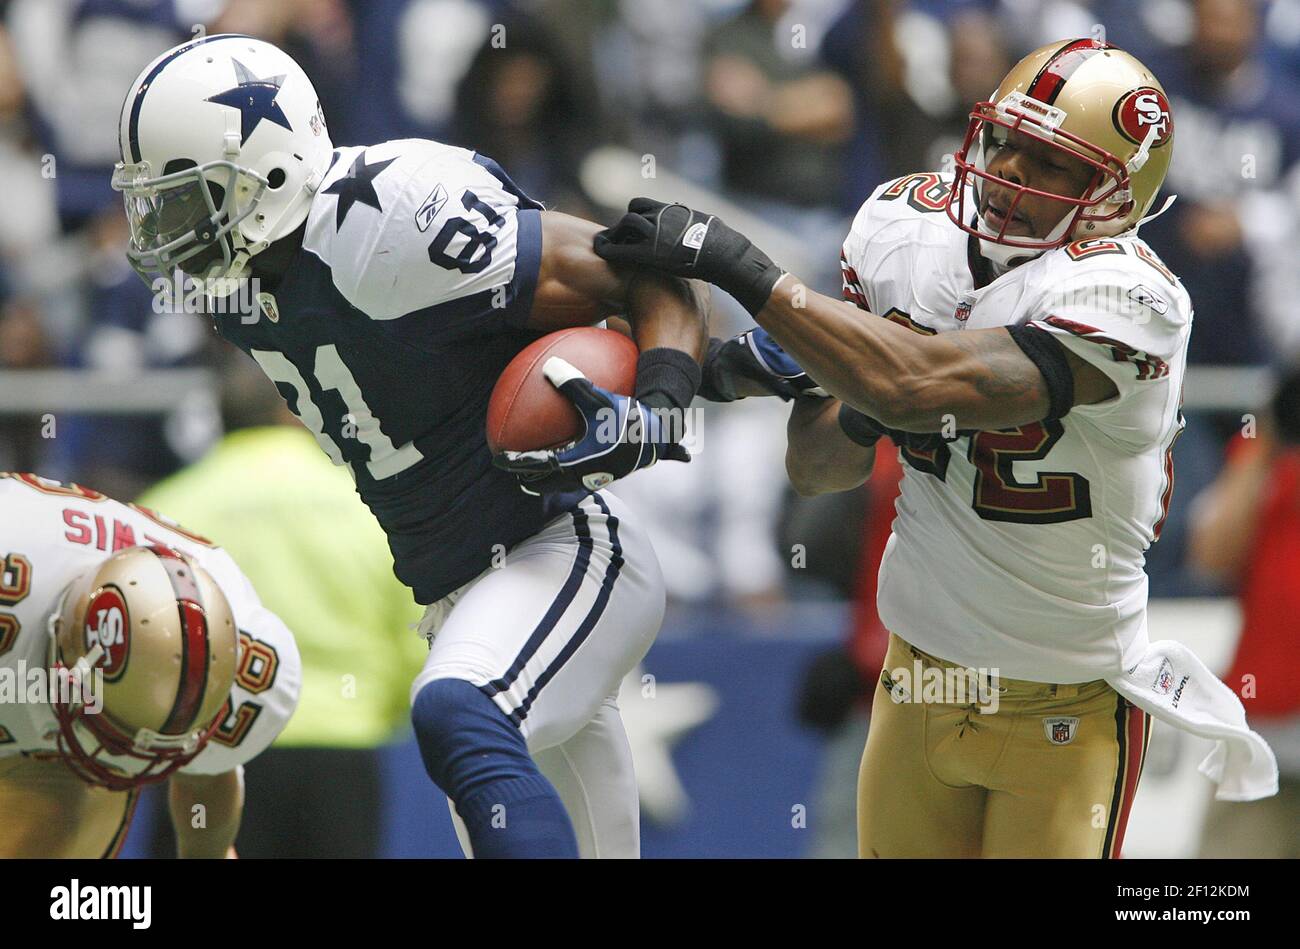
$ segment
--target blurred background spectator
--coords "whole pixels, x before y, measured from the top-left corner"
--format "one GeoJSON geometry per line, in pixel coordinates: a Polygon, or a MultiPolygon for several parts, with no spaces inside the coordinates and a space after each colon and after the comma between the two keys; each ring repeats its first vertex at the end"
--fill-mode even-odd
{"type": "Polygon", "coordinates": [[[1241,696],[1253,727],[1266,738],[1279,759],[1279,795],[1243,805],[1213,804],[1208,814],[1202,847],[1202,856],[1300,858],[1300,684],[1294,672],[1300,668],[1300,636],[1296,636],[1295,617],[1300,614],[1300,451],[1300,370],[1293,370],[1284,379],[1272,408],[1230,443],[1226,463],[1218,478],[1195,499],[1190,551],[1195,567],[1211,574],[1236,593],[1241,606],[1242,631],[1233,661],[1223,680],[1241,696]]]}
{"type": "Polygon", "coordinates": [[[739,15],[715,25],[705,43],[702,81],[711,130],[720,151],[720,185],[732,198],[810,247],[817,271],[804,275],[813,287],[832,293],[838,288],[838,245],[842,240],[838,218],[838,179],[853,126],[854,101],[850,84],[816,58],[818,34],[828,25],[815,18],[827,4],[794,4],[788,0],[754,0],[739,15]]]}
{"type": "Polygon", "coordinates": [[[562,48],[542,21],[519,12],[508,12],[492,27],[495,32],[479,49],[459,83],[455,99],[455,112],[449,139],[495,159],[527,194],[545,195],[547,206],[589,218],[595,213],[578,184],[578,167],[582,158],[596,142],[596,106],[587,92],[591,83],[564,57],[562,48]]]}
{"type": "MultiPolygon", "coordinates": [[[[714,208],[823,290],[837,293],[839,245],[860,202],[880,181],[917,170],[948,170],[973,102],[988,97],[1010,64],[1040,43],[1077,35],[1109,40],[1146,60],[1170,92],[1178,138],[1166,191],[1180,199],[1142,232],[1191,290],[1197,315],[1186,394],[1187,430],[1174,449],[1178,486],[1162,539],[1147,555],[1153,596],[1218,595],[1254,573],[1205,569],[1206,533],[1191,530],[1189,499],[1238,477],[1224,450],[1262,394],[1261,375],[1300,353],[1300,0],[642,0],[0,0],[0,393],[0,468],[31,468],[131,499],[190,463],[199,465],[150,496],[169,513],[236,548],[243,534],[290,527],[236,520],[240,497],[218,483],[205,504],[194,487],[216,474],[285,492],[282,503],[326,503],[231,463],[304,468],[304,484],[327,486],[305,470],[313,445],[301,432],[261,426],[224,437],[217,379],[242,371],[197,315],[175,312],[142,286],[124,262],[121,201],[108,187],[121,99],[143,65],[174,44],[204,32],[245,32],[283,45],[313,77],[336,145],[424,135],[483,151],[548,207],[612,222],[627,198],[657,187],[714,208]],[[57,393],[61,408],[52,414],[32,392],[57,393]]],[[[716,768],[755,767],[751,811],[704,798],[678,837],[647,837],[647,853],[697,852],[798,805],[811,807],[810,835],[784,826],[746,854],[832,853],[852,831],[845,792],[866,717],[852,691],[873,687],[874,568],[892,509],[888,470],[861,490],[833,499],[795,499],[782,470],[784,406],[771,399],[704,408],[692,465],[655,467],[620,484],[617,491],[647,512],[674,602],[660,643],[647,659],[647,675],[707,679],[721,696],[716,714],[676,746],[684,787],[704,788],[716,768]]],[[[305,658],[320,649],[321,707],[331,710],[341,663],[388,682],[406,677],[405,591],[395,585],[368,619],[344,602],[300,602],[340,565],[313,560],[333,548],[302,540],[325,526],[303,514],[297,544],[272,563],[255,541],[236,556],[299,634],[305,658]],[[334,652],[343,640],[372,643],[367,654],[334,652]]],[[[332,739],[311,711],[289,727],[284,759],[266,756],[267,787],[286,788],[314,747],[353,748],[365,762],[405,711],[385,703],[349,702],[359,733],[332,739]]],[[[714,335],[738,333],[749,317],[715,293],[714,335]]],[[[1287,451],[1276,450],[1259,484],[1285,485],[1287,451]]],[[[373,847],[375,827],[367,824],[347,846],[373,847]]],[[[350,531],[355,512],[339,499],[338,516],[350,531]]],[[[380,851],[414,855],[394,837],[380,851]]],[[[350,494],[344,473],[328,488],[350,494]]]]}

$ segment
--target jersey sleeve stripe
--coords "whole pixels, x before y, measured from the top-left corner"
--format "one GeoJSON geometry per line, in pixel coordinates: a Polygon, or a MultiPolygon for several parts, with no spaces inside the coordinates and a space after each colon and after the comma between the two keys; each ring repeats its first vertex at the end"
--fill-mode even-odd
{"type": "Polygon", "coordinates": [[[539,205],[520,210],[516,215],[517,221],[516,256],[514,272],[508,293],[506,316],[507,322],[520,327],[524,326],[530,316],[539,272],[542,253],[542,226],[539,205]]]}
{"type": "Polygon", "coordinates": [[[528,196],[523,190],[519,188],[495,160],[481,154],[473,153],[473,161],[484,169],[497,179],[503,189],[516,198],[521,209],[543,210],[544,208],[542,204],[528,196]]]}
{"type": "Polygon", "coordinates": [[[870,310],[870,305],[855,269],[849,265],[846,255],[841,252],[841,268],[843,280],[842,290],[844,299],[865,310],[870,310]]]}
{"type": "Polygon", "coordinates": [[[1132,363],[1137,368],[1137,377],[1139,381],[1149,381],[1163,378],[1169,375],[1169,364],[1158,357],[1138,350],[1121,341],[1102,335],[1100,329],[1072,320],[1054,315],[1046,317],[1043,321],[1035,321],[1031,324],[1043,328],[1043,324],[1063,330],[1076,337],[1110,347],[1115,361],[1132,363]]]}

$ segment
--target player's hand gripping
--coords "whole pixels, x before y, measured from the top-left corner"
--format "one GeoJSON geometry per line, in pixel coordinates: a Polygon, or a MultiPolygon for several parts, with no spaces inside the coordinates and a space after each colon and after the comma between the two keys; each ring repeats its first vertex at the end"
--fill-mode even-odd
{"type": "Polygon", "coordinates": [[[803,395],[825,398],[828,394],[780,346],[763,327],[756,327],[729,340],[710,338],[703,365],[703,379],[699,394],[702,398],[717,402],[730,402],[754,392],[746,392],[745,380],[757,384],[761,389],[786,400],[803,395]]]}
{"type": "Polygon", "coordinates": [[[669,421],[631,397],[613,393],[595,385],[565,359],[553,356],[542,367],[547,379],[575,404],[584,421],[584,433],[571,444],[562,448],[530,451],[505,451],[494,458],[494,465],[515,474],[524,492],[532,494],[578,490],[596,491],[617,479],[662,460],[690,461],[689,453],[672,438],[677,435],[669,421]]]}
{"type": "Polygon", "coordinates": [[[595,253],[607,261],[640,265],[682,277],[702,279],[733,295],[752,315],[761,310],[784,272],[744,236],[730,228],[715,216],[696,211],[679,204],[668,204],[639,196],[629,203],[628,210],[618,224],[597,234],[594,240],[595,253]]]}

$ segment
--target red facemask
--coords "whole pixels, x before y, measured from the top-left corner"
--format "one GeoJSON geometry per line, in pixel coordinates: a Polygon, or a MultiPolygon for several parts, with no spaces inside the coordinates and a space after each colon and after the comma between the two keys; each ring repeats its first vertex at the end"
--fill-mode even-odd
{"type": "Polygon", "coordinates": [[[956,172],[946,209],[951,220],[964,231],[991,243],[1041,252],[1074,241],[1076,228],[1082,223],[1114,221],[1132,212],[1129,171],[1117,156],[1057,127],[1064,115],[1056,108],[1015,93],[1004,98],[1001,104],[981,102],[974,107],[962,146],[954,155],[956,172]],[[1094,174],[1081,197],[1057,194],[1008,181],[986,171],[986,155],[998,142],[1018,132],[1030,136],[1093,168],[1094,174]],[[1028,195],[1060,202],[1063,217],[1046,239],[1006,234],[1020,203],[1028,195]],[[1001,226],[995,231],[983,220],[979,187],[986,180],[1013,194],[1001,226]],[[974,195],[973,207],[968,207],[967,195],[974,195]],[[978,150],[972,159],[972,146],[978,150]]]}

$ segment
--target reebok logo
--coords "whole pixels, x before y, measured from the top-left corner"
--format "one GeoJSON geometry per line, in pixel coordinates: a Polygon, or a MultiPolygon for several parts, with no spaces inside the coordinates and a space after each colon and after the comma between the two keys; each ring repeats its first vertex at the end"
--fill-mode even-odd
{"type": "Polygon", "coordinates": [[[683,246],[697,250],[701,248],[707,233],[709,222],[701,222],[693,225],[686,231],[682,239],[683,246]]]}
{"type": "Polygon", "coordinates": [[[428,196],[416,212],[414,217],[417,228],[422,232],[426,231],[430,226],[447,201],[447,194],[442,184],[438,184],[428,196]]]}

